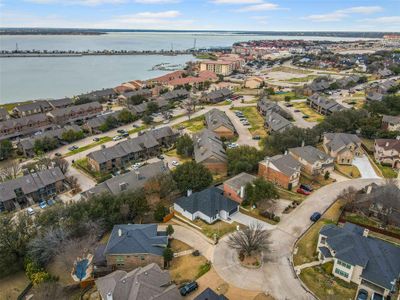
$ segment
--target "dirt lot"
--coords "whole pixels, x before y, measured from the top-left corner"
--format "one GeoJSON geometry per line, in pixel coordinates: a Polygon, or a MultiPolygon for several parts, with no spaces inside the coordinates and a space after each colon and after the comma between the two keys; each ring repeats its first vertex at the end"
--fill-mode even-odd
{"type": "Polygon", "coordinates": [[[233,300],[274,300],[274,298],[265,295],[264,293],[251,291],[238,288],[227,283],[219,276],[212,267],[211,270],[197,280],[197,282],[199,285],[199,289],[195,292],[191,294],[186,298],[190,300],[193,299],[208,287],[215,291],[218,294],[224,294],[228,299],[233,300]]]}
{"type": "Polygon", "coordinates": [[[0,279],[0,299],[3,300],[9,300],[16,299],[28,284],[29,282],[23,271],[14,274],[10,276],[0,279]]]}

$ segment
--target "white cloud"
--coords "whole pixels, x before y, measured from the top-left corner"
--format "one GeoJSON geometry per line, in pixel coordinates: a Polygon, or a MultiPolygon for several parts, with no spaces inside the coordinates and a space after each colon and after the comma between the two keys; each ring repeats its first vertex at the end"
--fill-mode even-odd
{"type": "Polygon", "coordinates": [[[280,7],[276,4],[272,3],[262,3],[260,4],[251,5],[235,10],[238,12],[251,12],[260,11],[275,10],[279,8],[280,7]]]}
{"type": "Polygon", "coordinates": [[[302,19],[304,19],[316,22],[335,22],[340,21],[345,18],[351,15],[352,14],[370,14],[378,12],[383,11],[383,8],[379,6],[359,6],[357,7],[352,7],[340,10],[337,10],[331,13],[321,14],[315,14],[307,16],[302,19]]]}
{"type": "Polygon", "coordinates": [[[145,4],[165,4],[174,3],[178,3],[181,1],[177,0],[135,0],[136,3],[145,4]]]}
{"type": "Polygon", "coordinates": [[[212,3],[217,4],[236,4],[240,5],[245,4],[256,4],[261,3],[264,1],[262,0],[213,0],[212,3]]]}
{"type": "Polygon", "coordinates": [[[25,1],[38,4],[56,4],[73,5],[77,5],[94,6],[104,4],[118,4],[125,3],[128,1],[126,0],[72,0],[68,1],[64,0],[25,0],[25,1]]]}

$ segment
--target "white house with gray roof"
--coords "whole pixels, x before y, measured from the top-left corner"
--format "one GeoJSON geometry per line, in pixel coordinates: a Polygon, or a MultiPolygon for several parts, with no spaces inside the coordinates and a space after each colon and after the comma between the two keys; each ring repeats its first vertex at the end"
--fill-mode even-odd
{"type": "Polygon", "coordinates": [[[218,220],[222,219],[225,220],[239,211],[239,204],[236,202],[224,196],[223,190],[215,187],[211,187],[199,192],[191,193],[187,196],[177,199],[174,204],[174,210],[178,212],[188,219],[192,221],[199,218],[208,223],[211,224],[218,220]]]}
{"type": "Polygon", "coordinates": [[[342,228],[333,224],[326,225],[320,230],[317,245],[318,259],[324,262],[333,261],[334,263],[332,274],[341,279],[348,282],[353,282],[359,285],[359,287],[372,293],[373,292],[386,296],[395,290],[400,278],[400,247],[393,244],[377,238],[370,237],[368,229],[346,222],[342,228]]]}

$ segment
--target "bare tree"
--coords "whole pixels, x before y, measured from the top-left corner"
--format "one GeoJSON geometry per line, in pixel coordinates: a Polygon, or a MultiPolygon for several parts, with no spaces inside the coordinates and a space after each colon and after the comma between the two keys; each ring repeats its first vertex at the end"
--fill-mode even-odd
{"type": "Polygon", "coordinates": [[[59,167],[63,174],[66,174],[67,172],[69,167],[69,163],[66,159],[57,157],[53,159],[54,167],[59,167]]]}
{"type": "Polygon", "coordinates": [[[16,160],[13,160],[4,167],[0,172],[1,172],[1,176],[3,179],[4,180],[9,180],[17,178],[17,177],[21,171],[21,167],[20,163],[16,160]]]}
{"type": "Polygon", "coordinates": [[[189,119],[189,121],[191,116],[195,111],[196,107],[198,103],[198,99],[191,97],[186,101],[184,102],[184,106],[186,110],[189,119]]]}
{"type": "Polygon", "coordinates": [[[80,184],[78,182],[77,178],[73,176],[70,176],[66,178],[66,181],[70,187],[73,194],[79,193],[81,190],[80,184]]]}
{"type": "Polygon", "coordinates": [[[345,209],[348,211],[352,211],[354,207],[354,203],[357,197],[357,190],[353,187],[351,186],[344,190],[339,196],[339,198],[343,199],[345,202],[345,209]]]}
{"type": "Polygon", "coordinates": [[[228,241],[228,245],[234,249],[238,250],[241,253],[245,254],[247,256],[251,256],[255,252],[268,250],[270,243],[269,239],[270,233],[263,229],[263,225],[260,223],[253,223],[247,227],[240,231],[238,231],[230,235],[228,241]]]}
{"type": "Polygon", "coordinates": [[[52,166],[52,160],[50,158],[43,154],[39,154],[35,159],[37,163],[38,168],[39,170],[50,169],[52,166]]]}

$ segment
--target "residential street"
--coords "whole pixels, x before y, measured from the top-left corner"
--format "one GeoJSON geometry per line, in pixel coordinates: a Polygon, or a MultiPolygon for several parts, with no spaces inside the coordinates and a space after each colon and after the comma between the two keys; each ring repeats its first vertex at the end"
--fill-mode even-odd
{"type": "Polygon", "coordinates": [[[264,263],[260,269],[250,269],[242,267],[237,258],[237,254],[227,245],[226,241],[228,237],[226,236],[216,245],[214,255],[213,265],[219,275],[227,282],[240,288],[255,290],[263,290],[266,294],[270,294],[278,300],[283,299],[314,299],[314,297],[303,289],[299,281],[294,275],[290,262],[292,250],[296,241],[312,224],[309,218],[313,212],[318,211],[322,213],[333,203],[341,192],[350,186],[359,189],[373,182],[380,183],[384,180],[372,179],[356,179],[343,182],[339,182],[323,187],[312,194],[300,205],[292,212],[288,218],[284,218],[271,232],[271,246],[264,263]]]}

